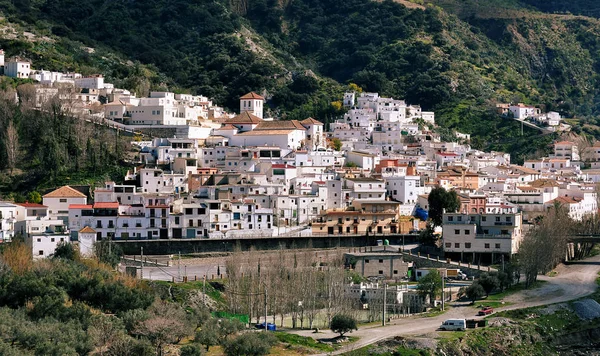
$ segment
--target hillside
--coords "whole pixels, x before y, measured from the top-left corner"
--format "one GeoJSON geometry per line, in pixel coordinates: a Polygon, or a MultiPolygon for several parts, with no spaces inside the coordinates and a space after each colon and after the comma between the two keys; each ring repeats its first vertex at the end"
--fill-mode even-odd
{"type": "MultiPolygon", "coordinates": [[[[428,110],[435,110],[437,121],[444,127],[475,135],[474,147],[507,150],[514,154],[517,161],[546,148],[552,137],[539,137],[532,130],[521,137],[519,124],[499,120],[493,109],[496,102],[522,102],[542,105],[544,109],[560,111],[565,117],[576,117],[583,120],[576,131],[586,130],[593,135],[600,134],[594,129],[600,98],[597,82],[600,69],[600,22],[595,18],[563,14],[567,11],[577,14],[593,14],[592,1],[575,1],[565,9],[561,2],[528,0],[480,1],[441,0],[407,2],[356,0],[340,1],[326,0],[197,0],[156,1],[151,3],[92,0],[82,4],[61,0],[14,3],[4,0],[0,4],[8,20],[69,42],[80,42],[90,47],[109,49],[153,70],[147,74],[149,86],[191,91],[211,96],[219,103],[234,110],[240,94],[253,90],[266,94],[272,114],[291,119],[314,116],[326,122],[341,114],[332,102],[339,100],[348,83],[355,83],[366,90],[405,99],[428,110]]],[[[131,76],[127,72],[110,74],[118,81],[131,76]]],[[[85,57],[73,59],[73,63],[85,63],[85,57]]],[[[18,51],[30,54],[31,48],[18,51]]],[[[11,43],[0,43],[9,49],[11,43]]]]}

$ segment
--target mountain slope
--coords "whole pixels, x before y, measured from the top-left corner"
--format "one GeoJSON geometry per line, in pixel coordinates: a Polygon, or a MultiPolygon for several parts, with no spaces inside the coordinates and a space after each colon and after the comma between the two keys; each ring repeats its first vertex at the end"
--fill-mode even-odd
{"type": "MultiPolygon", "coordinates": [[[[547,146],[547,137],[529,146],[531,131],[519,139],[520,127],[516,123],[499,120],[494,111],[495,102],[523,102],[543,105],[545,109],[559,111],[567,116],[592,116],[586,120],[595,120],[600,96],[597,80],[600,69],[598,36],[600,23],[594,18],[548,14],[535,0],[474,1],[440,0],[426,1],[426,6],[402,6],[407,2],[356,0],[339,1],[329,0],[161,0],[150,2],[134,2],[92,0],[82,4],[69,0],[42,0],[34,2],[13,2],[0,0],[0,4],[8,18],[69,39],[82,41],[90,46],[107,46],[166,74],[160,82],[152,81],[154,86],[164,84],[171,90],[187,89],[213,97],[219,103],[235,110],[239,95],[251,90],[266,93],[272,113],[285,118],[304,118],[311,115],[327,122],[341,113],[332,102],[338,99],[348,83],[355,83],[367,90],[401,98],[435,112],[440,125],[476,135],[475,147],[507,149],[521,158],[547,146]]],[[[583,0],[580,5],[591,11],[583,0]]]]}

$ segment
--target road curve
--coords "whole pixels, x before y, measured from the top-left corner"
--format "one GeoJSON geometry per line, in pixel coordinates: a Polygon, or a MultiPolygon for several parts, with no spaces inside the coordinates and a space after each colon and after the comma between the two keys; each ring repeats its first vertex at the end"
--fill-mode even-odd
{"type": "MultiPolygon", "coordinates": [[[[555,277],[539,276],[540,280],[548,281],[541,288],[520,292],[505,298],[507,302],[514,303],[509,306],[497,309],[497,311],[511,310],[559,303],[581,298],[594,293],[597,287],[596,279],[600,270],[600,255],[567,265],[561,265],[556,268],[558,273],[555,277]]],[[[320,356],[340,354],[364,347],[382,340],[398,336],[416,335],[435,331],[444,320],[452,318],[465,318],[476,319],[474,309],[465,304],[456,304],[447,313],[434,317],[412,317],[392,320],[390,325],[383,327],[379,326],[363,327],[351,334],[360,338],[357,342],[349,344],[334,352],[325,354],[317,354],[320,356]]],[[[311,330],[307,330],[291,332],[304,336],[315,337],[311,330]]],[[[328,330],[318,335],[323,338],[331,338],[337,335],[328,330]]]]}

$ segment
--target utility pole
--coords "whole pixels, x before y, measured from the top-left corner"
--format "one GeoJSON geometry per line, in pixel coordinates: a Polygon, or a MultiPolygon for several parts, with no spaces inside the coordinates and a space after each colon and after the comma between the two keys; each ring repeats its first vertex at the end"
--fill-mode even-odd
{"type": "Polygon", "coordinates": [[[143,269],[144,265],[143,258],[143,247],[141,247],[141,262],[140,260],[141,264],[141,279],[143,279],[143,269]]]}
{"type": "Polygon", "coordinates": [[[385,326],[386,324],[386,316],[387,298],[387,284],[384,284],[383,287],[383,301],[382,320],[382,326],[385,326]]]}
{"type": "Polygon", "coordinates": [[[267,306],[268,308],[267,297],[267,289],[265,285],[265,292],[264,290],[265,299],[264,303],[265,313],[265,332],[268,331],[267,315],[268,313],[267,306]]]}
{"type": "Polygon", "coordinates": [[[445,278],[446,277],[442,276],[442,311],[444,310],[445,304],[445,278]]]}
{"type": "Polygon", "coordinates": [[[179,251],[178,254],[178,281],[181,281],[181,255],[179,251]]]}

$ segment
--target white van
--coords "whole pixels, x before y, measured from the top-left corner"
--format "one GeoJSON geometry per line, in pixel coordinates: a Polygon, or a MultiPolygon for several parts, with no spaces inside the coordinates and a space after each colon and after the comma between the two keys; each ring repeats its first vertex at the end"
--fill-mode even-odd
{"type": "Polygon", "coordinates": [[[440,329],[443,330],[455,330],[464,331],[466,328],[466,323],[465,319],[448,319],[441,324],[440,329]]]}

